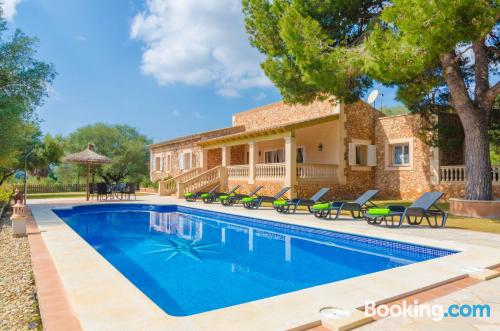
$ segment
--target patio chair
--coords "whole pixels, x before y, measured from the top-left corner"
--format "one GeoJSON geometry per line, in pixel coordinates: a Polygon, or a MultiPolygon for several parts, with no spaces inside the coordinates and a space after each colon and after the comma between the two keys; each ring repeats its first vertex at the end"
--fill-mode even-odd
{"type": "Polygon", "coordinates": [[[360,196],[353,202],[349,202],[339,201],[317,204],[312,207],[314,211],[314,215],[319,218],[330,219],[333,211],[336,213],[334,219],[338,219],[341,211],[350,211],[353,218],[358,219],[363,218],[364,214],[368,208],[375,207],[373,208],[379,207],[371,201],[379,192],[379,190],[368,190],[360,196]]]}
{"type": "Polygon", "coordinates": [[[284,187],[283,189],[279,191],[276,195],[272,196],[261,196],[244,198],[242,199],[243,205],[245,208],[250,209],[257,209],[265,202],[273,203],[273,205],[276,203],[286,202],[286,200],[280,200],[280,199],[286,192],[290,190],[290,187],[284,187]]]}
{"type": "Polygon", "coordinates": [[[107,183],[97,183],[97,187],[96,198],[97,200],[101,200],[103,196],[107,201],[108,197],[109,191],[107,183]]]}
{"type": "Polygon", "coordinates": [[[436,202],[445,194],[442,192],[427,192],[419,197],[413,204],[408,207],[400,205],[390,205],[385,208],[370,208],[365,214],[365,218],[369,224],[380,225],[383,221],[387,227],[401,227],[405,219],[409,225],[420,225],[425,218],[430,227],[437,228],[441,228],[445,226],[448,215],[449,214],[436,206],[436,202]],[[433,217],[433,222],[429,219],[433,217]]]}
{"type": "Polygon", "coordinates": [[[134,199],[137,200],[136,191],[136,184],[132,183],[127,183],[122,191],[122,197],[125,196],[126,196],[128,200],[131,200],[131,195],[134,195],[134,199]]]}
{"type": "Polygon", "coordinates": [[[94,196],[96,196],[98,191],[97,186],[97,184],[90,183],[89,186],[89,195],[92,200],[93,200],[94,196]]]}
{"type": "Polygon", "coordinates": [[[263,186],[256,186],[248,195],[246,194],[238,194],[232,195],[225,197],[220,197],[221,204],[224,206],[230,206],[235,204],[241,202],[243,198],[246,198],[254,196],[255,194],[263,188],[263,186]]]}
{"type": "Polygon", "coordinates": [[[203,197],[201,196],[207,194],[209,195],[215,192],[220,186],[221,185],[217,185],[207,192],[200,191],[195,193],[189,192],[184,194],[185,199],[190,202],[194,202],[198,199],[203,197]]]}
{"type": "Polygon", "coordinates": [[[221,197],[233,195],[239,188],[242,185],[236,185],[228,192],[215,192],[211,194],[208,193],[202,194],[201,198],[202,198],[204,203],[212,203],[219,200],[220,198],[221,197]]]}
{"type": "Polygon", "coordinates": [[[295,213],[299,206],[306,206],[309,212],[311,213],[315,212],[310,208],[318,203],[321,199],[330,189],[328,188],[322,188],[315,194],[309,199],[297,198],[289,200],[282,204],[278,205],[274,204],[273,206],[275,210],[281,213],[295,213]]]}

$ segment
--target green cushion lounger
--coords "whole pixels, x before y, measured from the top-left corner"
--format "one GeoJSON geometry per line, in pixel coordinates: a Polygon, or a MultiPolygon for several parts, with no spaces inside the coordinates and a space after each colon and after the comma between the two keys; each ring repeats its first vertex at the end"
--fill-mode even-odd
{"type": "Polygon", "coordinates": [[[226,198],[227,197],[220,198],[221,204],[224,206],[230,206],[236,203],[242,202],[240,201],[245,198],[249,198],[253,196],[264,187],[262,186],[256,186],[248,195],[246,194],[237,194],[231,195],[226,198]]]}
{"type": "Polygon", "coordinates": [[[378,210],[369,209],[365,214],[365,218],[369,224],[381,224],[383,221],[387,227],[401,227],[405,219],[409,225],[420,225],[425,218],[430,227],[437,228],[441,228],[445,226],[447,220],[448,214],[436,206],[437,201],[445,194],[442,192],[427,192],[422,195],[411,205],[407,207],[400,205],[390,205],[386,207],[390,212],[377,208],[378,210]],[[431,222],[431,218],[433,218],[433,222],[431,222]]]}
{"type": "Polygon", "coordinates": [[[206,194],[201,196],[201,199],[202,197],[204,203],[212,203],[218,201],[221,196],[229,196],[234,194],[236,190],[238,190],[241,185],[236,185],[228,192],[215,192],[211,194],[206,194]]]}
{"type": "Polygon", "coordinates": [[[281,213],[295,213],[298,206],[307,206],[309,212],[313,213],[312,207],[319,202],[324,195],[331,189],[327,188],[322,188],[315,194],[309,199],[297,198],[286,201],[286,203],[282,205],[274,205],[275,210],[281,213]]]}
{"type": "Polygon", "coordinates": [[[193,202],[200,198],[208,197],[208,196],[212,194],[217,190],[220,185],[215,185],[217,186],[213,187],[210,191],[206,192],[195,192],[197,193],[192,192],[188,192],[184,194],[184,199],[185,197],[186,201],[193,202]]]}
{"type": "Polygon", "coordinates": [[[331,202],[329,206],[323,205],[317,206],[313,206],[314,213],[316,217],[326,219],[331,219],[332,211],[336,212],[335,213],[334,219],[338,219],[339,216],[342,210],[346,211],[350,211],[353,218],[358,219],[362,218],[367,209],[371,207],[378,207],[371,201],[379,192],[379,190],[368,190],[360,196],[353,202],[345,202],[341,201],[331,202]]]}
{"type": "Polygon", "coordinates": [[[290,187],[284,187],[283,189],[279,191],[276,195],[272,196],[262,196],[252,197],[248,199],[244,199],[242,200],[243,204],[244,207],[248,209],[257,209],[261,206],[263,202],[268,202],[273,203],[273,207],[275,202],[280,201],[286,202],[284,201],[286,200],[279,200],[286,192],[290,190],[290,187]]]}

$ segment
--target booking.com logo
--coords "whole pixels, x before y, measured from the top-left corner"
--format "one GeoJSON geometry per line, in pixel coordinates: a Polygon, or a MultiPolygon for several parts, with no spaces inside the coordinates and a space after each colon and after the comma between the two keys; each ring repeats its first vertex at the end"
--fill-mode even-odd
{"type": "Polygon", "coordinates": [[[436,304],[431,305],[427,304],[419,304],[417,300],[412,303],[408,303],[404,301],[400,304],[385,305],[383,304],[377,306],[375,302],[371,301],[365,302],[365,307],[364,311],[366,316],[372,317],[377,316],[382,318],[389,317],[401,317],[418,318],[425,317],[430,318],[434,321],[439,321],[445,318],[471,317],[472,318],[490,317],[491,311],[490,305],[486,304],[452,304],[446,308],[442,305],[436,304]]]}

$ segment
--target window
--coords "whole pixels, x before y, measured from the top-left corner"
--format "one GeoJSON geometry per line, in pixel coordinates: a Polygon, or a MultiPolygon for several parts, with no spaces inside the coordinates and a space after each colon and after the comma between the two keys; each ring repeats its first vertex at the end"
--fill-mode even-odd
{"type": "Polygon", "coordinates": [[[349,155],[348,157],[349,165],[353,166],[366,167],[376,166],[376,149],[375,145],[371,145],[369,141],[357,142],[349,144],[349,155]]]}
{"type": "Polygon", "coordinates": [[[279,150],[274,150],[266,151],[264,157],[265,155],[265,159],[264,162],[267,163],[283,163],[285,162],[284,155],[284,150],[282,149],[277,149],[279,150]]]}
{"type": "Polygon", "coordinates": [[[367,166],[367,158],[368,150],[367,145],[356,145],[355,148],[355,165],[367,166]]]}
{"type": "Polygon", "coordinates": [[[413,161],[413,146],[414,137],[409,137],[407,138],[398,138],[388,139],[385,143],[385,150],[384,154],[385,162],[385,170],[404,171],[410,171],[414,170],[413,161]]]}
{"type": "Polygon", "coordinates": [[[155,171],[159,171],[161,168],[161,157],[157,156],[159,157],[155,157],[154,169],[155,171]]]}
{"type": "Polygon", "coordinates": [[[395,165],[399,166],[404,165],[409,165],[410,163],[410,150],[409,145],[408,143],[404,143],[402,144],[397,144],[391,145],[391,150],[392,164],[395,165]]]}
{"type": "Polygon", "coordinates": [[[166,158],[166,168],[167,172],[171,172],[172,170],[172,155],[170,154],[168,154],[166,158]]]}
{"type": "Polygon", "coordinates": [[[184,153],[180,152],[178,156],[178,160],[179,170],[183,170],[185,165],[184,160],[185,162],[184,153]]]}
{"type": "Polygon", "coordinates": [[[304,148],[302,147],[298,147],[297,149],[296,162],[299,163],[304,163],[305,158],[304,155],[304,148]]]}
{"type": "Polygon", "coordinates": [[[185,169],[189,169],[188,170],[192,168],[192,154],[190,153],[184,153],[184,163],[185,169]]]}

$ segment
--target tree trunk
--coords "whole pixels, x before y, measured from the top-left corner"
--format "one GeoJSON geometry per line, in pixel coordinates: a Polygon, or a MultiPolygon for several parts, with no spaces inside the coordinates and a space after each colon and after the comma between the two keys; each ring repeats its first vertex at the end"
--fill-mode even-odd
{"type": "Polygon", "coordinates": [[[465,135],[465,161],[467,178],[466,185],[466,199],[471,200],[492,200],[492,170],[490,162],[489,148],[488,121],[486,114],[481,114],[480,109],[474,109],[474,114],[479,116],[465,116],[465,119],[461,119],[465,135]],[[467,117],[475,117],[475,121],[467,117]]]}
{"type": "Polygon", "coordinates": [[[467,176],[466,185],[466,199],[471,200],[492,200],[492,185],[491,168],[489,150],[488,126],[489,114],[488,110],[478,107],[471,101],[463,78],[460,69],[456,55],[453,51],[442,55],[441,60],[443,67],[443,72],[445,80],[450,92],[452,105],[457,112],[464,129],[465,141],[465,162],[467,176]]]}

